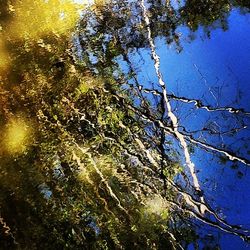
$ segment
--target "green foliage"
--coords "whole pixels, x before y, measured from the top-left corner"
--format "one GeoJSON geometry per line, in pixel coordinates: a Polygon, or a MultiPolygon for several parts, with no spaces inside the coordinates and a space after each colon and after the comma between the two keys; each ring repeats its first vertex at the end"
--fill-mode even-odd
{"type": "MultiPolygon", "coordinates": [[[[166,230],[168,211],[162,211],[162,215],[155,216],[146,211],[143,203],[150,188],[143,190],[142,168],[132,166],[131,156],[124,156],[126,144],[130,143],[131,150],[136,152],[137,148],[130,131],[143,131],[143,124],[136,121],[134,115],[121,104],[111,93],[104,89],[105,84],[114,85],[113,69],[103,70],[99,76],[91,72],[92,68],[87,68],[88,63],[77,63],[67,29],[57,30],[57,24],[44,24],[37,30],[33,30],[42,14],[38,16],[35,22],[31,23],[32,33],[25,31],[30,28],[23,25],[21,34],[8,31],[7,27],[15,25],[25,18],[25,22],[31,18],[21,11],[24,7],[31,8],[19,2],[11,8],[14,14],[10,13],[10,5],[4,6],[7,17],[1,23],[4,40],[6,58],[11,58],[1,72],[1,93],[7,93],[0,96],[1,108],[1,130],[5,138],[0,145],[0,191],[1,223],[3,240],[1,245],[5,249],[39,249],[130,249],[134,247],[139,249],[143,246],[150,249],[159,241],[158,234],[162,225],[166,230]],[[21,9],[16,15],[16,9],[21,9]],[[132,230],[134,224],[137,230],[132,230]]],[[[116,45],[109,43],[109,53],[112,58],[122,52],[116,50],[116,45]]],[[[50,20],[49,8],[44,16],[50,20]]],[[[156,179],[155,184],[161,189],[160,181],[156,179]]],[[[114,90],[120,88],[113,86],[114,90]]]]}
{"type": "MultiPolygon", "coordinates": [[[[138,94],[124,89],[122,83],[132,79],[133,73],[123,76],[115,60],[119,56],[126,58],[128,51],[149,46],[145,38],[146,28],[136,17],[141,14],[136,3],[116,1],[104,5],[99,3],[84,11],[81,22],[76,28],[78,7],[70,1],[41,1],[32,1],[1,1],[0,32],[0,132],[3,139],[0,143],[0,248],[7,249],[171,249],[183,242],[188,243],[197,240],[194,231],[187,227],[184,220],[178,219],[174,228],[172,220],[177,217],[168,201],[178,199],[178,194],[170,186],[164,187],[163,178],[172,180],[183,170],[177,160],[172,160],[174,153],[162,156],[159,133],[155,131],[155,126],[143,120],[140,115],[130,108],[138,94]],[[77,33],[81,39],[80,43],[77,47],[73,38],[77,33]],[[149,153],[155,158],[155,166],[149,160],[149,153]],[[94,23],[94,27],[88,28],[90,20],[94,23]],[[60,18],[60,14],[66,15],[64,22],[60,18]],[[175,241],[172,237],[172,232],[178,237],[175,241]]],[[[228,0],[217,3],[206,1],[199,5],[194,1],[187,1],[179,14],[172,6],[155,1],[149,1],[149,10],[152,20],[153,37],[164,36],[168,43],[174,42],[178,48],[178,36],[175,32],[178,23],[187,22],[194,31],[200,25],[209,25],[229,11],[228,0]]],[[[140,111],[146,112],[152,105],[147,99],[143,104],[140,111]]],[[[161,111],[159,107],[152,110],[157,118],[161,117],[161,111]]]]}
{"type": "Polygon", "coordinates": [[[220,20],[221,24],[224,25],[224,29],[226,29],[225,23],[225,19],[226,20],[231,7],[230,6],[230,1],[227,0],[223,1],[214,1],[206,0],[201,3],[200,5],[200,1],[198,2],[194,0],[190,0],[188,1],[187,1],[184,7],[180,11],[183,18],[189,27],[193,30],[197,30],[199,26],[199,25],[208,27],[209,26],[215,22],[216,20],[220,20]]]}

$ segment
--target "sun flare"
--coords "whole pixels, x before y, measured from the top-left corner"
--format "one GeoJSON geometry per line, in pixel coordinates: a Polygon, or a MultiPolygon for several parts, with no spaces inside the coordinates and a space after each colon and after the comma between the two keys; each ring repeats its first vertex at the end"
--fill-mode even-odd
{"type": "Polygon", "coordinates": [[[61,35],[65,34],[69,31],[74,28],[80,16],[80,11],[86,6],[88,1],[59,0],[50,0],[46,1],[42,0],[26,0],[24,1],[17,1],[12,8],[15,16],[10,28],[14,37],[21,38],[32,38],[34,39],[39,38],[50,33],[53,33],[57,35],[61,35]]]}
{"type": "Polygon", "coordinates": [[[4,132],[4,142],[5,148],[7,152],[12,154],[15,153],[23,153],[26,149],[30,142],[30,138],[32,130],[28,123],[22,119],[12,119],[6,126],[6,128],[4,132]]]}

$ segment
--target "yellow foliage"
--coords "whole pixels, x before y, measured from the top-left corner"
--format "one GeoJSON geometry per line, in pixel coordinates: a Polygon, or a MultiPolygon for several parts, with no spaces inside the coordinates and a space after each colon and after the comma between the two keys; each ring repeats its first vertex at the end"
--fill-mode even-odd
{"type": "Polygon", "coordinates": [[[104,5],[106,1],[107,0],[94,0],[95,5],[104,5]]]}
{"type": "MultiPolygon", "coordinates": [[[[80,10],[83,6],[83,4],[78,4],[71,0],[18,0],[11,8],[14,13],[14,19],[10,26],[11,34],[16,38],[32,38],[37,39],[46,34],[52,32],[57,35],[61,35],[66,33],[73,28],[76,24],[80,16],[80,10]]],[[[82,2],[87,2],[87,0],[82,2]]]]}
{"type": "Polygon", "coordinates": [[[0,73],[6,69],[8,67],[9,63],[9,57],[6,49],[5,48],[4,42],[1,38],[0,36],[0,73]]]}
{"type": "Polygon", "coordinates": [[[8,123],[3,133],[3,142],[6,153],[7,152],[11,154],[16,154],[23,153],[26,149],[30,142],[32,131],[31,126],[28,122],[23,119],[17,118],[12,118],[8,123]]]}
{"type": "Polygon", "coordinates": [[[165,213],[167,210],[168,206],[167,202],[160,196],[156,195],[150,198],[147,198],[145,204],[146,205],[145,208],[147,213],[165,217],[165,213]]]}

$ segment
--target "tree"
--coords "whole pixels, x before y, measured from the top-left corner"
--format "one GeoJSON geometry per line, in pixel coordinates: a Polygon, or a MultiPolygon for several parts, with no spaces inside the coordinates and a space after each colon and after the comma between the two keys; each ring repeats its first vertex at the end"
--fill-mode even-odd
{"type": "MultiPolygon", "coordinates": [[[[178,97],[166,94],[157,63],[159,59],[154,49],[154,37],[165,36],[168,43],[174,42],[179,47],[177,29],[179,14],[171,5],[153,1],[147,10],[142,0],[139,4],[129,1],[116,1],[106,4],[99,2],[89,8],[84,7],[81,13],[81,21],[77,23],[79,17],[77,10],[83,7],[68,1],[25,1],[1,2],[1,48],[0,74],[1,132],[3,139],[0,145],[0,206],[1,244],[4,249],[40,249],[171,249],[181,249],[189,243],[197,240],[195,229],[189,227],[193,217],[232,233],[246,238],[246,233],[222,220],[204,199],[202,191],[197,183],[187,189],[173,180],[179,173],[187,180],[179,159],[168,138],[169,133],[182,142],[188,167],[192,167],[186,141],[200,143],[196,139],[177,129],[177,120],[169,108],[169,100],[178,97]],[[138,80],[132,64],[129,59],[129,52],[143,47],[148,48],[152,54],[160,86],[157,90],[145,88],[138,80]],[[120,55],[129,67],[126,75],[115,60],[120,55]],[[144,93],[153,94],[155,102],[144,93]]],[[[199,101],[179,98],[187,102],[193,102],[200,108],[205,106],[199,101]]],[[[230,153],[222,151],[226,157],[230,153]]],[[[241,112],[231,108],[232,112],[241,112]]],[[[194,183],[197,175],[193,174],[194,183]]]]}
{"type": "MultiPolygon", "coordinates": [[[[248,165],[249,160],[233,152],[229,145],[226,149],[221,140],[218,144],[208,143],[209,137],[219,137],[240,131],[245,128],[249,113],[242,109],[236,108],[232,106],[218,107],[204,104],[202,100],[191,99],[186,97],[180,97],[166,93],[167,84],[163,81],[159,67],[160,59],[155,50],[154,38],[163,34],[161,28],[157,29],[156,27],[161,27],[165,21],[164,16],[166,9],[170,10],[169,17],[173,13],[174,21],[164,31],[173,26],[172,33],[175,39],[169,41],[176,41],[178,50],[182,49],[178,39],[178,34],[175,29],[178,25],[187,22],[186,16],[191,16],[194,12],[195,18],[194,26],[189,25],[191,29],[196,30],[199,26],[203,26],[208,29],[220,27],[218,20],[223,17],[223,26],[227,21],[227,14],[229,13],[231,6],[239,6],[234,2],[226,2],[222,5],[215,3],[214,5],[208,1],[200,3],[196,3],[194,8],[188,8],[189,2],[186,2],[184,6],[177,9],[164,3],[157,2],[152,4],[148,1],[145,8],[143,1],[138,3],[129,3],[127,8],[118,1],[115,1],[87,14],[93,18],[93,29],[86,33],[79,32],[79,39],[82,46],[82,51],[85,56],[94,55],[95,59],[92,66],[99,72],[99,64],[103,65],[108,62],[107,69],[112,63],[117,66],[116,61],[121,59],[126,66],[124,75],[117,79],[124,87],[124,92],[128,92],[134,94],[133,100],[135,101],[132,105],[124,104],[146,123],[151,139],[162,138],[163,143],[159,142],[160,148],[169,149],[166,144],[169,135],[176,137],[180,141],[185,153],[186,164],[190,166],[190,171],[193,178],[194,186],[191,192],[197,201],[202,201],[196,211],[202,212],[210,210],[212,216],[215,216],[218,224],[213,221],[202,221],[226,231],[233,229],[232,234],[237,233],[247,240],[247,235],[241,235],[242,232],[240,228],[229,225],[219,218],[209,206],[205,207],[203,193],[200,189],[195,176],[195,172],[190,161],[190,151],[197,147],[213,152],[215,156],[220,155],[221,159],[230,160],[248,165]],[[224,128],[215,129],[206,122],[199,131],[188,131],[188,129],[179,125],[177,116],[171,112],[171,105],[169,108],[169,102],[174,100],[182,103],[193,104],[198,110],[206,110],[211,116],[212,120],[220,119],[220,113],[234,124],[238,124],[233,128],[226,128],[227,130],[221,132],[224,128]],[[134,66],[130,59],[130,55],[141,48],[147,48],[152,57],[156,73],[158,77],[158,83],[154,83],[154,88],[146,88],[145,83],[141,83],[137,77],[137,73],[141,68],[134,66]],[[201,16],[199,11],[192,11],[197,7],[197,9],[205,10],[207,5],[215,10],[210,12],[204,12],[201,16]],[[108,22],[109,19],[104,17],[102,13],[108,13],[113,19],[120,21],[108,22]],[[112,45],[113,53],[109,54],[110,44],[114,40],[116,45],[112,45]],[[123,22],[128,15],[132,21],[123,22]],[[217,17],[210,18],[213,13],[218,13],[217,17]],[[101,39],[96,43],[95,37],[98,35],[101,39]],[[133,37],[133,43],[129,42],[130,37],[133,37]],[[119,13],[126,13],[125,17],[119,13]],[[225,8],[228,3],[230,8],[225,8]],[[159,21],[159,26],[155,25],[159,21]],[[134,11],[129,12],[130,8],[134,11]],[[108,27],[106,30],[102,27],[108,27]]],[[[204,80],[204,77],[201,72],[196,66],[197,71],[204,80]]],[[[82,27],[85,27],[87,19],[83,19],[82,27]]],[[[172,36],[166,33],[166,41],[172,36]]],[[[149,161],[153,164],[152,158],[149,157],[149,161]]],[[[197,214],[199,220],[203,219],[197,214]]],[[[121,71],[117,68],[116,73],[121,71]]],[[[188,200],[183,199],[190,205],[188,200]]],[[[162,152],[167,153],[163,149],[162,152]]],[[[193,203],[191,206],[195,207],[193,203]]]]}
{"type": "MultiPolygon", "coordinates": [[[[151,248],[160,244],[171,244],[171,234],[162,233],[167,229],[168,208],[161,196],[162,184],[157,172],[148,167],[147,157],[138,153],[137,144],[146,152],[145,146],[141,141],[145,135],[142,122],[135,119],[134,114],[123,106],[124,101],[132,102],[128,96],[117,97],[116,92],[120,90],[115,81],[112,71],[96,75],[86,59],[81,61],[75,57],[70,35],[75,8],[68,0],[66,8],[60,1],[51,1],[47,3],[42,1],[24,2],[19,1],[12,4],[5,4],[3,8],[4,18],[1,22],[3,50],[6,60],[2,63],[1,82],[1,129],[3,136],[1,144],[1,212],[2,248],[33,248],[58,249],[62,248],[87,249],[125,248],[145,246],[151,248]],[[30,22],[30,12],[36,13],[34,21],[30,22]],[[153,200],[159,200],[159,207],[154,207],[153,200]],[[150,178],[145,179],[148,171],[152,171],[150,178]],[[61,21],[61,16],[66,16],[66,20],[61,21]]],[[[174,176],[174,168],[169,175],[174,176]]]]}
{"type": "Polygon", "coordinates": [[[228,0],[222,1],[212,1],[208,0],[202,1],[201,5],[200,2],[191,0],[190,1],[186,1],[184,6],[180,8],[180,13],[182,22],[183,22],[194,31],[197,30],[199,26],[201,26],[208,30],[209,35],[211,28],[221,27],[223,30],[227,30],[228,27],[227,20],[231,10],[236,7],[240,7],[248,12],[249,12],[249,4],[243,1],[232,1],[228,0]]]}

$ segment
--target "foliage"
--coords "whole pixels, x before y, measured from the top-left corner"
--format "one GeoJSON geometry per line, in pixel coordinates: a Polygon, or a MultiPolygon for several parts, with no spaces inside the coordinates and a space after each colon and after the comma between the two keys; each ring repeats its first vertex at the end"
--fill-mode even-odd
{"type": "MultiPolygon", "coordinates": [[[[80,63],[74,55],[70,33],[76,21],[74,14],[76,9],[74,5],[68,1],[30,1],[18,1],[12,4],[8,3],[4,6],[3,11],[7,17],[1,22],[4,48],[2,53],[1,94],[1,131],[3,138],[1,145],[1,194],[0,199],[1,209],[2,241],[3,248],[34,249],[40,248],[47,249],[104,249],[109,248],[125,249],[146,247],[150,249],[159,244],[159,230],[168,228],[166,212],[154,215],[154,210],[145,210],[150,199],[162,189],[160,179],[155,174],[155,180],[149,181],[158,188],[154,191],[150,186],[144,187],[145,170],[129,153],[138,151],[133,139],[135,129],[138,137],[143,137],[143,124],[135,120],[134,115],[103,87],[107,85],[114,86],[115,80],[110,73],[94,74],[84,61],[80,63]]],[[[168,236],[162,236],[161,241],[169,244],[168,236]]]]}
{"type": "MultiPolygon", "coordinates": [[[[104,4],[102,0],[88,8],[66,0],[36,1],[21,1],[1,1],[0,34],[0,131],[3,139],[0,143],[0,245],[4,249],[178,249],[197,240],[195,229],[189,227],[190,219],[199,194],[194,197],[174,183],[174,178],[183,171],[177,154],[165,137],[164,129],[159,124],[168,125],[164,118],[164,108],[159,97],[155,106],[136,88],[130,88],[130,82],[135,76],[132,67],[126,76],[115,61],[119,55],[129,64],[128,52],[144,47],[149,49],[149,42],[147,38],[147,26],[137,17],[141,15],[141,8],[136,2],[126,1],[112,1],[104,4]]],[[[179,14],[177,10],[169,4],[158,1],[149,1],[149,12],[152,19],[151,26],[153,38],[160,36],[166,37],[166,42],[180,46],[176,30],[181,14],[184,21],[190,20],[193,10],[188,1],[179,14]]],[[[208,26],[210,22],[200,21],[203,11],[194,21],[194,30],[197,22],[208,26]]],[[[217,13],[213,21],[219,17],[226,7],[221,4],[217,13]]]]}

